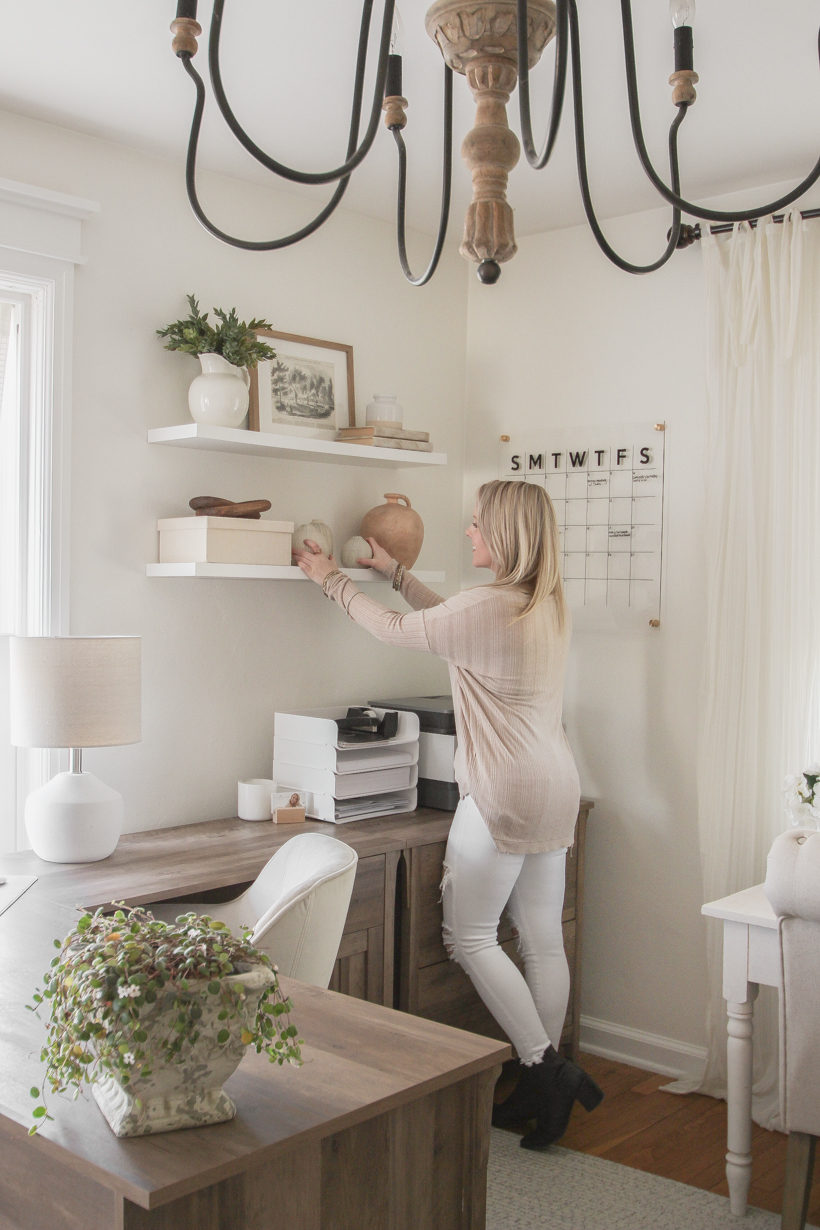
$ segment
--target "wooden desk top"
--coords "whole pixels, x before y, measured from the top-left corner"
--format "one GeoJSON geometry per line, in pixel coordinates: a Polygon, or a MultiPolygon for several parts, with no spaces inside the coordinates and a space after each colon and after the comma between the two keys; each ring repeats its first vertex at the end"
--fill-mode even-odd
{"type": "MultiPolygon", "coordinates": [[[[318,832],[338,838],[355,849],[361,858],[447,839],[453,813],[432,809],[420,809],[412,813],[339,825],[309,820],[300,825],[276,825],[264,822],[247,822],[234,818],[124,835],[112,855],[101,863],[59,864],[45,862],[30,851],[0,857],[0,874],[32,874],[47,880],[50,899],[91,909],[120,899],[132,906],[254,880],[275,851],[297,833],[318,832]]],[[[29,893],[42,889],[39,883],[29,893]]]]}
{"type": "MultiPolygon", "coordinates": [[[[294,1002],[294,1018],[305,1041],[303,1067],[281,1069],[251,1051],[226,1086],[240,1109],[232,1122],[129,1140],[116,1139],[89,1094],[75,1102],[48,1096],[49,1112],[55,1116],[26,1145],[58,1160],[144,1208],[152,1208],[255,1166],[306,1141],[324,1137],[499,1064],[511,1055],[507,1045],[370,1003],[282,979],[294,1002]]],[[[53,956],[52,939],[65,935],[76,919],[78,905],[89,907],[120,899],[135,904],[251,880],[282,843],[301,831],[333,832],[365,856],[445,839],[452,819],[449,813],[422,810],[411,815],[338,826],[312,822],[296,827],[229,820],[125,836],[111,858],[95,864],[63,865],[43,863],[31,851],[0,858],[0,874],[37,874],[40,879],[0,917],[0,1129],[22,1143],[32,1122],[30,1087],[41,1083],[43,1070],[38,1058],[44,1027],[25,1007],[53,956]]]]}

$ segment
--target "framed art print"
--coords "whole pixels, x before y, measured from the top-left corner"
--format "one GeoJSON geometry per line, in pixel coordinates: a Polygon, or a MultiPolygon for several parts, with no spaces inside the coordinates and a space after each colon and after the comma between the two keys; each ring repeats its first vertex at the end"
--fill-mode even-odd
{"type": "Polygon", "coordinates": [[[251,369],[249,429],[265,433],[281,433],[332,439],[341,427],[355,426],[355,408],[352,346],[269,330],[260,330],[258,335],[276,349],[276,358],[258,363],[257,369],[251,369]]]}

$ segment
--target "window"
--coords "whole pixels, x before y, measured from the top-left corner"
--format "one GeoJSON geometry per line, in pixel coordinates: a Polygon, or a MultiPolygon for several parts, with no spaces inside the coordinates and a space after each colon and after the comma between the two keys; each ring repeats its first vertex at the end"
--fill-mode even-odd
{"type": "Polygon", "coordinates": [[[58,771],[67,752],[11,748],[9,741],[8,635],[67,635],[71,348],[74,265],[85,261],[80,253],[82,223],[100,210],[98,204],[49,190],[0,179],[0,853],[28,847],[23,822],[24,798],[58,771]]]}

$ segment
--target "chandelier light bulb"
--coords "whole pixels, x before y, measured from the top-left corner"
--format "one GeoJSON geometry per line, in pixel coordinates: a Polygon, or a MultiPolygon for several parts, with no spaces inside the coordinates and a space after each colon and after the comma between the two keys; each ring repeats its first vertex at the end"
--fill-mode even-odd
{"type": "Polygon", "coordinates": [[[404,36],[405,38],[404,24],[398,6],[395,6],[394,11],[392,30],[390,44],[390,54],[400,56],[404,55],[404,36]]]}
{"type": "Polygon", "coordinates": [[[693,24],[695,15],[695,0],[670,0],[669,8],[671,21],[674,28],[679,28],[683,26],[690,26],[693,24]]]}

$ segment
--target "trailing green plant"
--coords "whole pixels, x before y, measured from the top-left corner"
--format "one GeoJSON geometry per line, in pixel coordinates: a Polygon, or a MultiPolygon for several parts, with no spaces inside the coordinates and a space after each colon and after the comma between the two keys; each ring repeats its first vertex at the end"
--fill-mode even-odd
{"type": "Polygon", "coordinates": [[[202,313],[193,295],[187,295],[190,312],[189,318],[178,320],[156,331],[158,336],[166,338],[165,349],[177,350],[194,355],[213,353],[220,355],[235,366],[254,368],[261,361],[274,358],[276,354],[275,350],[257,337],[257,331],[272,328],[270,323],[261,319],[253,319],[247,323],[238,319],[235,308],[228,313],[221,309],[213,309],[220,323],[215,327],[210,323],[207,312],[202,313]]]}
{"type": "Polygon", "coordinates": [[[48,1008],[47,1039],[39,1057],[47,1067],[42,1088],[31,1087],[31,1096],[41,1102],[32,1112],[36,1122],[28,1134],[32,1135],[47,1117],[45,1089],[48,1084],[55,1095],[74,1089],[77,1098],[83,1086],[113,1075],[126,1087],[133,1079],[150,1076],[154,1066],[185,1062],[198,1038],[203,1001],[221,1000],[217,1045],[227,1045],[240,1029],[240,1042],[267,1054],[271,1063],[302,1064],[297,1027],[288,1020],[293,1001],[283,995],[268,955],[250,945],[250,929],[237,939],[223,922],[191,913],[178,916],[173,925],[154,919],[149,911],[137,908],[106,915],[100,910],[82,915],[66,939],[53,941],[59,950],[28,1008],[39,1016],[40,1008],[48,1008]],[[260,962],[274,972],[274,982],[263,991],[253,1023],[241,1024],[240,1007],[245,997],[242,982],[226,983],[228,976],[245,973],[260,962]],[[173,1011],[167,1013],[167,1030],[157,1030],[155,1005],[161,993],[169,1001],[173,1011]]]}

